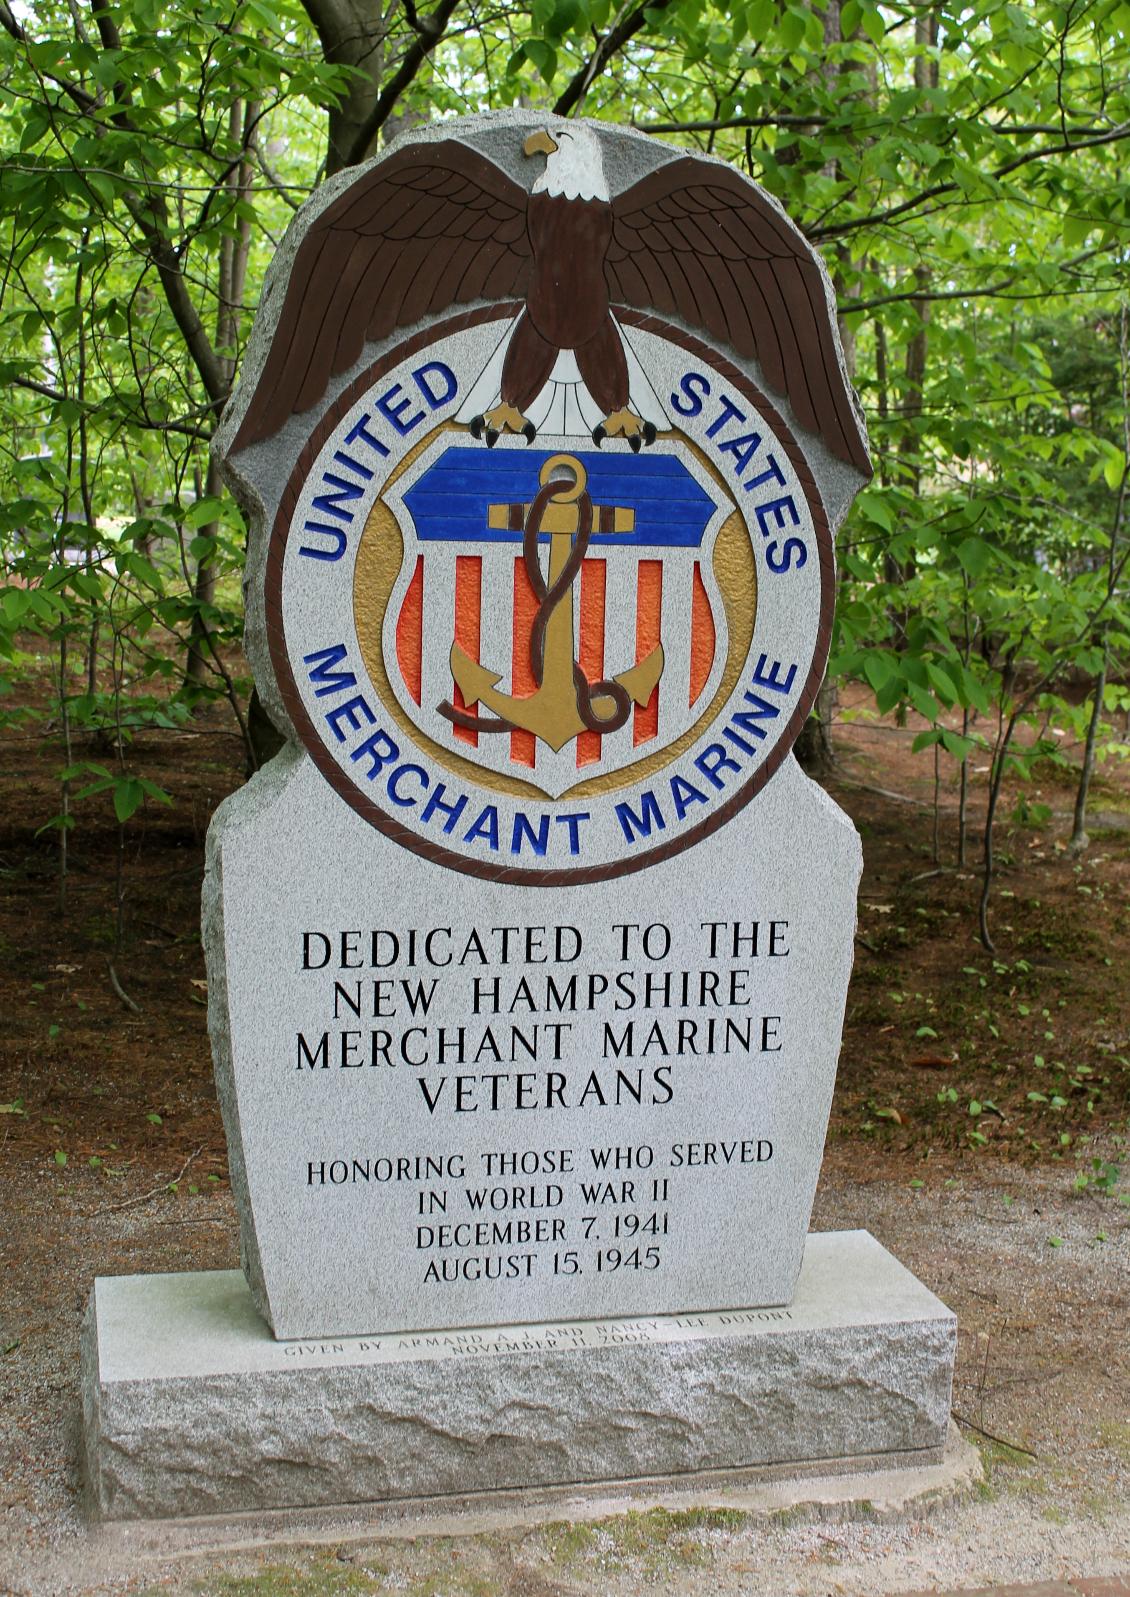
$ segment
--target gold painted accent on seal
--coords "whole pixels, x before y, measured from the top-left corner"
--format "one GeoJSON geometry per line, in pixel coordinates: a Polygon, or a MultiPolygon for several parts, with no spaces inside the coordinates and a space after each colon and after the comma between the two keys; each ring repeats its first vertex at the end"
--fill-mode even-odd
{"type": "MultiPolygon", "coordinates": [[[[378,497],[367,520],[358,544],[354,580],[354,622],[362,659],[383,706],[410,741],[430,755],[440,767],[486,790],[546,802],[548,795],[535,783],[475,763],[424,734],[402,707],[391,686],[383,656],[383,617],[404,561],[403,537],[392,510],[378,497]]],[[[556,802],[612,793],[649,777],[673,762],[707,730],[736,686],[747,661],[755,627],[757,603],[756,569],[749,529],[736,509],[721,527],[714,546],[713,569],[725,610],[729,634],[729,652],[722,678],[710,704],[692,726],[671,743],[625,767],[587,778],[568,789],[556,802]]],[[[444,432],[463,434],[465,429],[446,421],[410,449],[384,483],[380,494],[386,493],[434,440],[444,432]]],[[[730,488],[701,449],[685,437],[681,441],[729,498],[730,488]]]]}

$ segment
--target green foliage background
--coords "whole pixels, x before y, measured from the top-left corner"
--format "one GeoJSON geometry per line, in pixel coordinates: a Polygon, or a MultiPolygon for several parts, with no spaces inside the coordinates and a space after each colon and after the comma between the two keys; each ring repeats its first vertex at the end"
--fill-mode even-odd
{"type": "Polygon", "coordinates": [[[1124,599],[1130,191],[1123,172],[1130,127],[1130,4],[1112,0],[873,5],[864,1],[534,0],[441,0],[428,12],[408,0],[0,0],[0,651],[7,720],[48,720],[65,743],[59,827],[71,826],[77,797],[110,793],[120,823],[160,792],[142,776],[144,727],[181,723],[204,697],[226,698],[256,758],[246,681],[236,668],[244,528],[208,464],[208,442],[230,391],[267,263],[297,205],[326,174],[369,156],[408,122],[517,103],[637,125],[656,137],[731,159],[777,196],[823,254],[836,286],[846,352],[868,415],[878,473],[840,535],[841,594],[832,680],[866,682],[880,713],[912,709],[926,719],[920,743],[964,764],[980,745],[991,763],[990,823],[1004,773],[1053,754],[1055,724],[1086,732],[1100,755],[1122,748],[1112,729],[1130,631],[1124,599]],[[53,662],[51,702],[17,693],[33,646],[53,662]],[[77,736],[107,739],[115,755],[103,765],[73,757],[77,736]],[[1043,735],[1016,739],[1027,720],[1043,735]]]}

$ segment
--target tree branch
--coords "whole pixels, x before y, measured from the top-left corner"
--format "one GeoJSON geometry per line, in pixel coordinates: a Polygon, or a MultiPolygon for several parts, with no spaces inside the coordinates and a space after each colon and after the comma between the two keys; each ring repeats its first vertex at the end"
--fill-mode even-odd
{"type": "MultiPolygon", "coordinates": [[[[207,443],[210,433],[202,426],[194,426],[182,421],[152,421],[143,413],[139,414],[126,412],[122,417],[123,424],[141,431],[175,434],[207,443]]],[[[56,403],[67,401],[75,402],[72,396],[25,376],[15,375],[8,379],[14,386],[37,394],[56,403]]],[[[84,410],[93,417],[101,408],[98,401],[87,399],[82,402],[84,410]]],[[[199,413],[202,417],[208,413],[202,409],[199,413]]]]}
{"type": "MultiPolygon", "coordinates": [[[[69,80],[55,73],[44,71],[44,75],[65,93],[85,114],[98,109],[98,99],[69,80]]],[[[26,31],[17,20],[11,10],[7,0],[0,0],[0,24],[16,42],[27,48],[33,43],[26,31]]]]}
{"type": "MultiPolygon", "coordinates": [[[[937,301],[1003,296],[1021,274],[1014,271],[996,283],[980,289],[959,289],[934,291],[910,290],[875,297],[869,300],[849,300],[837,307],[839,315],[848,315],[910,300],[937,301]]],[[[1065,272],[1106,251],[1108,246],[1098,245],[1079,254],[1062,263],[1060,270],[1065,272]]],[[[1035,297],[1046,297],[1046,290],[1037,294],[1017,296],[1022,298],[1035,297]]],[[[1089,291],[1099,292],[1097,288],[1089,291]]]]}
{"type": "MultiPolygon", "coordinates": [[[[165,197],[153,192],[147,197],[126,190],[122,199],[143,239],[148,256],[155,267],[171,311],[213,408],[218,411],[225,404],[230,386],[189,293],[179,254],[168,235],[165,197]]],[[[90,0],[103,48],[108,54],[120,49],[120,38],[114,20],[107,10],[107,0],[90,0]]],[[[59,76],[52,78],[87,116],[99,108],[97,100],[59,76]]],[[[12,13],[7,0],[0,0],[0,24],[27,49],[32,41],[12,13]]],[[[137,132],[128,111],[128,96],[118,83],[113,91],[118,107],[111,120],[123,132],[137,132]]],[[[95,136],[105,137],[105,129],[94,119],[95,136]]]]}
{"type": "Polygon", "coordinates": [[[399,98],[414,80],[421,66],[443,36],[448,23],[460,0],[440,0],[435,8],[425,17],[418,20],[414,36],[397,70],[381,92],[350,147],[345,165],[351,166],[365,159],[375,136],[391,114],[399,98]]]}
{"type": "MultiPolygon", "coordinates": [[[[960,185],[954,180],[923,189],[918,195],[880,212],[804,232],[810,240],[821,240],[838,237],[861,228],[876,226],[896,218],[938,196],[959,191],[960,185]]],[[[1124,122],[1105,134],[1077,142],[1063,141],[1058,144],[1041,146],[1034,150],[1027,151],[994,168],[987,176],[997,180],[1034,161],[1064,154],[1072,154],[1130,138],[1130,122],[1124,122]]]]}
{"type": "Polygon", "coordinates": [[[619,20],[600,40],[586,65],[577,71],[553,107],[555,114],[566,116],[582,102],[589,88],[615,54],[646,25],[648,11],[656,12],[665,9],[671,0],[652,0],[651,4],[644,3],[619,20]]]}
{"type": "Polygon", "coordinates": [[[303,7],[313,24],[323,44],[324,49],[328,49],[329,43],[340,36],[349,34],[350,20],[342,8],[332,0],[302,0],[303,7]]]}
{"type": "Polygon", "coordinates": [[[292,188],[306,196],[310,190],[294,185],[288,185],[278,172],[272,167],[261,147],[257,143],[252,146],[252,155],[270,186],[291,209],[296,212],[301,208],[301,203],[292,196],[292,188]]]}
{"type": "MultiPolygon", "coordinates": [[[[711,132],[769,127],[818,127],[837,126],[849,131],[859,126],[841,116],[814,114],[791,114],[783,113],[759,116],[748,116],[714,120],[651,122],[632,121],[633,128],[652,134],[711,132]]],[[[1064,130],[1057,124],[1007,124],[990,122],[985,124],[966,123],[965,126],[978,126],[980,131],[997,136],[1017,136],[1064,135],[1064,130]]],[[[1068,136],[1086,136],[1099,132],[1096,124],[1065,129],[1068,136]]],[[[911,128],[917,118],[898,119],[899,128],[911,128]]],[[[936,116],[924,119],[936,123],[936,116]]],[[[881,125],[884,119],[878,118],[875,125],[881,125]]]]}

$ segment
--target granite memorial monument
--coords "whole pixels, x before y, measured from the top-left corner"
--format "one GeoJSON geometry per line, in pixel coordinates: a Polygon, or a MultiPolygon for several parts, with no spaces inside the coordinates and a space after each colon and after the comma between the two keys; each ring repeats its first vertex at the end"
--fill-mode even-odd
{"type": "Polygon", "coordinates": [[[99,1509],[111,1515],[221,1511],[763,1465],[938,1458],[946,1435],[954,1318],[866,1234],[807,1236],[840,1045],[862,853],[854,827],[789,754],[824,676],[833,619],[833,531],[870,472],[864,427],[839,349],[831,289],[819,260],[772,198],[726,165],[605,126],[515,112],[434,125],[324,186],[297,217],[269,275],[240,384],[216,443],[229,484],[248,513],[247,646],[261,698],[288,744],[212,821],[204,905],[211,1032],[242,1236],[242,1272],[99,1280],[84,1333],[87,1452],[99,1509]]]}

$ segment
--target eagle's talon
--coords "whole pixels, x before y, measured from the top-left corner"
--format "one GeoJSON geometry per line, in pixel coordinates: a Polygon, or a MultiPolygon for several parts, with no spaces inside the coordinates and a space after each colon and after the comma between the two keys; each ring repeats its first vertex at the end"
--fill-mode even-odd
{"type": "Polygon", "coordinates": [[[592,431],[592,438],[595,444],[599,447],[602,443],[606,435],[606,431],[604,426],[598,424],[592,431]]]}
{"type": "Polygon", "coordinates": [[[610,412],[592,435],[599,442],[606,438],[621,438],[628,442],[633,452],[638,453],[643,443],[650,444],[656,437],[656,429],[652,423],[645,422],[629,408],[625,407],[610,412]]]}
{"type": "Polygon", "coordinates": [[[532,422],[516,407],[505,402],[501,402],[481,415],[472,419],[469,429],[475,438],[484,437],[488,447],[493,447],[500,437],[507,433],[524,436],[529,444],[537,433],[532,422]]]}

